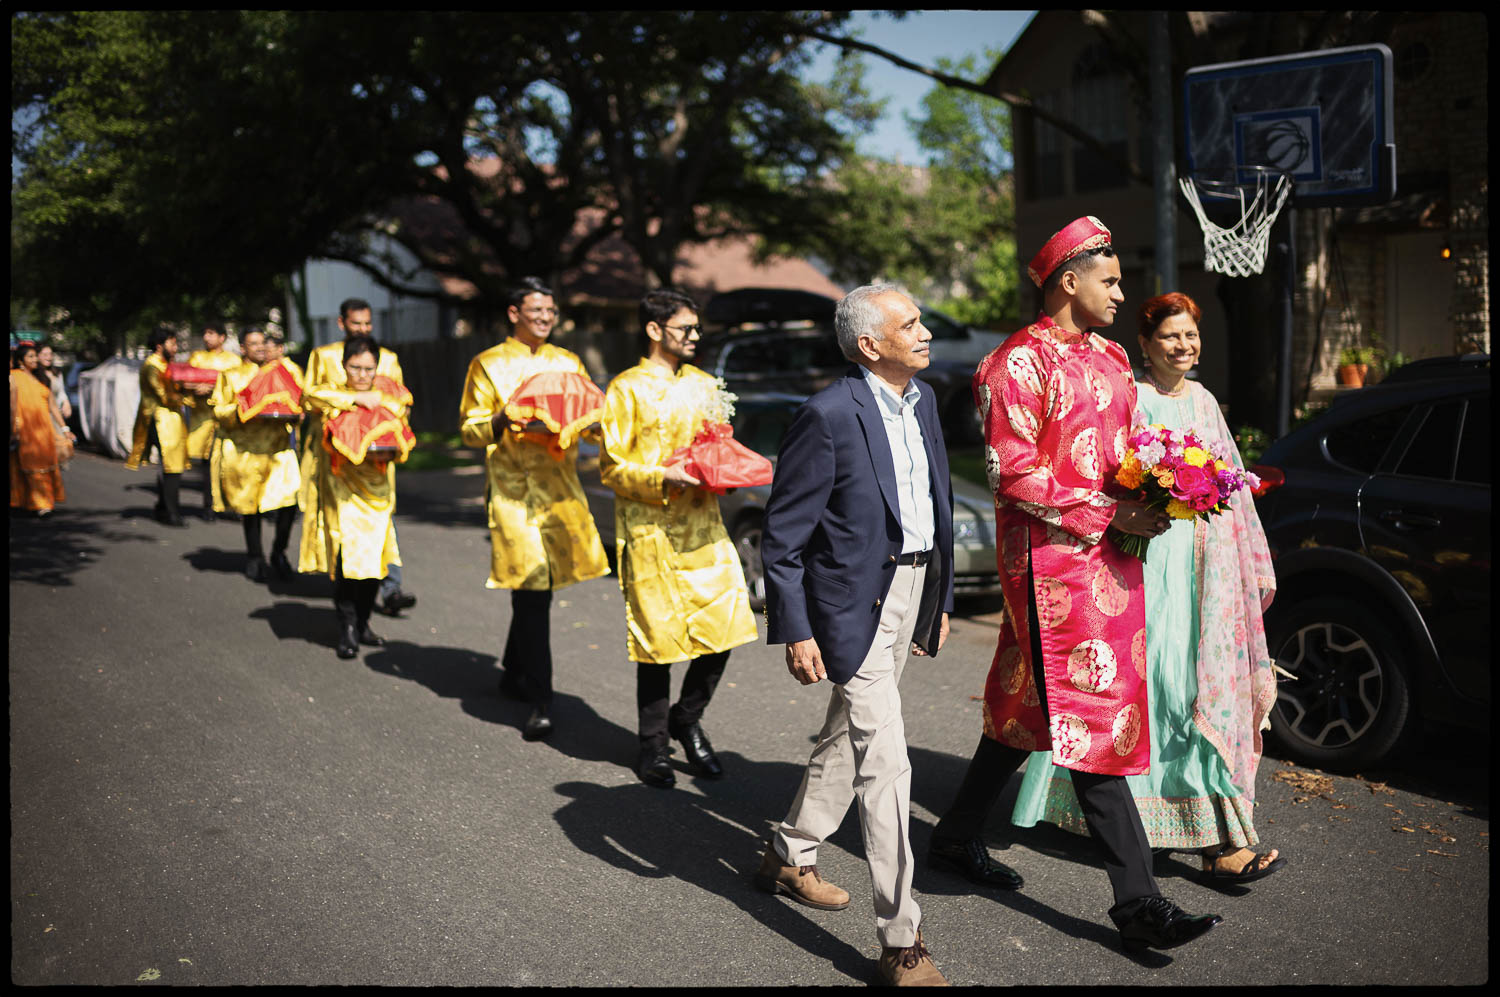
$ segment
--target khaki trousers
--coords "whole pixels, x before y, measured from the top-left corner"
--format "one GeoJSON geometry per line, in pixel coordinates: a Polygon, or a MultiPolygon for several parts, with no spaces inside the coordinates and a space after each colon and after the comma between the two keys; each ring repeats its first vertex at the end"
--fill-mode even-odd
{"type": "Polygon", "coordinates": [[[815,865],[818,845],[838,829],[850,805],[857,797],[865,852],[872,879],[877,934],[883,947],[913,946],[922,915],[911,891],[914,862],[909,827],[911,769],[907,753],[898,684],[910,649],[926,567],[898,566],[883,606],[876,637],[856,675],[845,684],[833,686],[825,721],[788,816],[773,832],[772,843],[781,859],[789,865],[815,865]]]}

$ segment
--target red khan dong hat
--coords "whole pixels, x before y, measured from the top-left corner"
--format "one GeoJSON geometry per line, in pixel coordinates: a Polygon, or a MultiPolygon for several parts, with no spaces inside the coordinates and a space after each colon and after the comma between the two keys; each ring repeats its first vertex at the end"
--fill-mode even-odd
{"type": "Polygon", "coordinates": [[[1095,216],[1084,216],[1075,220],[1051,237],[1028,265],[1027,273],[1039,289],[1051,274],[1063,263],[1082,252],[1111,245],[1111,233],[1095,216]]]}

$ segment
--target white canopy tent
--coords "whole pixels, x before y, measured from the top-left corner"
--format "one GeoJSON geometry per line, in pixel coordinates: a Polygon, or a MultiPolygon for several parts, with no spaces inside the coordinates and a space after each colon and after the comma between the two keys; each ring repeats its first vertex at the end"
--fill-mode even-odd
{"type": "Polygon", "coordinates": [[[132,439],[132,432],[140,398],[139,371],[142,361],[137,359],[114,357],[78,376],[79,417],[84,437],[112,455],[123,459],[129,455],[132,439]]]}

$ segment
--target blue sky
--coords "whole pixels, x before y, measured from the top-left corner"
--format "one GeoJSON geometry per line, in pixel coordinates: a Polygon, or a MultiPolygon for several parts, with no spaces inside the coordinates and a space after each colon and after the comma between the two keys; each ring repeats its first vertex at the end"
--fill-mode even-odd
{"type": "MultiPolygon", "coordinates": [[[[857,11],[849,28],[860,39],[932,69],[940,57],[955,59],[996,47],[1008,49],[1036,11],[952,10],[911,11],[902,21],[878,11],[857,11]]],[[[858,142],[860,153],[917,165],[926,161],[905,124],[903,114],[917,114],[921,98],[936,84],[929,78],[898,67],[877,56],[865,53],[866,83],[874,96],[891,98],[879,127],[858,142]]],[[[808,73],[810,79],[829,79],[839,49],[822,44],[808,73]]],[[[986,67],[981,78],[993,67],[986,67]]]]}

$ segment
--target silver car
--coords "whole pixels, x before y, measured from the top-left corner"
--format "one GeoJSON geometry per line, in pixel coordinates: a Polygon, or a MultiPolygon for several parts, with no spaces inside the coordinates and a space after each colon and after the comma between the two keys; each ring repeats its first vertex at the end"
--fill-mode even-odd
{"type": "MultiPolygon", "coordinates": [[[[963,595],[992,595],[999,592],[993,496],[984,488],[963,479],[953,478],[955,593],[963,595]]],[[[719,499],[723,521],[736,546],[746,578],[752,607],[759,612],[765,604],[765,582],[760,556],[761,524],[771,488],[767,485],[733,490],[719,499]]],[[[775,462],[782,437],[805,398],[801,396],[767,393],[741,396],[736,402],[733,423],[735,439],[775,462]]],[[[603,543],[611,558],[614,554],[614,493],[600,482],[597,448],[586,442],[580,444],[579,475],[603,543]]]]}

